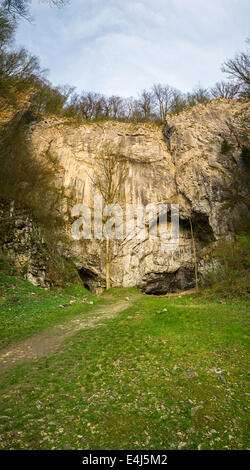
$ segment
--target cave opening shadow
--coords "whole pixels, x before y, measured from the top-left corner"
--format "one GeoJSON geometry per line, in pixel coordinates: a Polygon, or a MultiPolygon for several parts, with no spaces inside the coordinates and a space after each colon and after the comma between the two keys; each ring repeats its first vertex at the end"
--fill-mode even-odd
{"type": "Polygon", "coordinates": [[[178,269],[175,273],[160,273],[153,278],[146,282],[144,286],[141,286],[141,290],[144,294],[158,296],[165,295],[169,293],[176,293],[185,291],[191,289],[195,287],[195,274],[194,267],[178,269]]]}
{"type": "Polygon", "coordinates": [[[95,289],[98,277],[96,273],[87,268],[82,268],[78,270],[79,275],[82,281],[84,287],[91,292],[95,292],[95,289]]]}

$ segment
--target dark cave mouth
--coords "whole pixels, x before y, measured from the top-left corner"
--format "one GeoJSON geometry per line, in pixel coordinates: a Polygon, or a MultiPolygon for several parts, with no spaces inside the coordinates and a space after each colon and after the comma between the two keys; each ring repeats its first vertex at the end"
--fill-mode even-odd
{"type": "Polygon", "coordinates": [[[78,273],[84,287],[88,290],[93,293],[95,293],[97,283],[98,279],[98,275],[89,269],[87,268],[80,268],[79,270],[78,268],[78,273]]]}
{"type": "Polygon", "coordinates": [[[186,268],[181,268],[176,271],[172,273],[164,273],[156,274],[153,278],[149,279],[145,279],[143,283],[139,286],[141,291],[145,294],[158,296],[163,295],[170,293],[176,293],[194,288],[195,286],[195,272],[194,267],[186,268]]]}
{"type": "MultiPolygon", "coordinates": [[[[176,293],[186,291],[195,288],[195,268],[194,263],[191,261],[174,272],[152,273],[145,276],[139,286],[140,289],[144,294],[158,296],[165,295],[169,293],[176,293]]],[[[209,222],[208,216],[201,214],[194,214],[192,220],[193,229],[196,241],[196,254],[198,259],[201,248],[208,245],[215,240],[214,234],[209,222]]],[[[190,234],[190,221],[185,219],[186,220],[180,220],[180,224],[184,230],[190,234]]]]}

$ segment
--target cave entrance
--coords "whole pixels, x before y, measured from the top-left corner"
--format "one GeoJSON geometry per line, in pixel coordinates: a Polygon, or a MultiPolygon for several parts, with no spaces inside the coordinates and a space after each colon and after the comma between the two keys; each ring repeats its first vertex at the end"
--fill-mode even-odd
{"type": "Polygon", "coordinates": [[[82,268],[78,270],[79,275],[85,288],[92,292],[95,292],[96,288],[97,282],[98,277],[96,273],[95,273],[89,269],[85,268],[82,268]]]}
{"type": "Polygon", "coordinates": [[[175,273],[168,273],[168,272],[156,274],[153,279],[147,280],[145,278],[144,285],[140,285],[140,290],[146,294],[151,295],[159,296],[182,291],[189,290],[195,286],[195,273],[193,267],[188,268],[186,267],[178,269],[175,273]]]}

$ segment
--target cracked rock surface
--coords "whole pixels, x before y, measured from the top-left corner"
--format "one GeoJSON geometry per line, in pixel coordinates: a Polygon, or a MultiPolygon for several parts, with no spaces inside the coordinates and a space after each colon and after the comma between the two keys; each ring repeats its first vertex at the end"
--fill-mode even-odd
{"type": "MultiPolygon", "coordinates": [[[[135,238],[121,242],[112,242],[111,282],[113,286],[139,286],[144,292],[162,294],[192,288],[194,284],[194,269],[192,240],[190,232],[190,218],[195,232],[197,254],[199,261],[199,273],[203,272],[209,264],[204,254],[208,245],[221,238],[231,239],[238,220],[247,210],[245,204],[238,204],[230,209],[224,207],[225,193],[235,180],[238,171],[242,169],[241,149],[242,145],[249,146],[249,102],[245,100],[229,100],[217,98],[208,103],[194,106],[176,115],[168,116],[165,125],[161,126],[145,123],[139,124],[108,121],[97,123],[74,123],[66,118],[50,117],[33,124],[30,129],[31,140],[36,152],[40,157],[48,151],[58,159],[61,169],[58,180],[73,197],[74,203],[83,203],[93,208],[93,182],[98,154],[105,145],[110,142],[119,149],[120,157],[126,162],[127,174],[120,191],[124,203],[137,204],[179,203],[180,213],[180,225],[179,246],[173,251],[161,250],[161,239],[139,240],[135,238]],[[231,151],[225,154],[221,153],[221,144],[225,138],[231,146],[231,151]]],[[[67,255],[74,260],[85,285],[93,291],[100,291],[104,287],[105,269],[105,259],[104,242],[95,239],[78,241],[72,239],[67,249],[67,255]]]]}

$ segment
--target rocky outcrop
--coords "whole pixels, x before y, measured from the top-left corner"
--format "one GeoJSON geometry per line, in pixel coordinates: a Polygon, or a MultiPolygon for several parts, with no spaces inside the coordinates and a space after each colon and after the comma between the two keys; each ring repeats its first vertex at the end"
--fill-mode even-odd
{"type": "Polygon", "coordinates": [[[242,147],[249,146],[250,125],[249,118],[249,101],[229,100],[218,98],[206,104],[201,104],[188,109],[175,116],[169,116],[163,131],[171,154],[173,158],[176,170],[175,179],[177,192],[182,198],[186,202],[183,207],[183,217],[186,208],[190,208],[193,216],[206,218],[211,229],[216,239],[222,236],[229,236],[234,230],[234,226],[237,221],[237,212],[241,215],[240,207],[231,208],[235,213],[223,210],[227,189],[232,187],[238,170],[244,170],[242,160],[240,156],[242,147]],[[230,150],[222,154],[221,150],[223,141],[226,141],[230,150]]]}
{"type": "Polygon", "coordinates": [[[22,208],[13,202],[9,203],[0,201],[0,231],[1,247],[3,251],[7,253],[12,260],[19,272],[28,280],[33,284],[45,288],[50,287],[51,283],[48,277],[46,266],[46,259],[44,255],[44,243],[38,225],[33,221],[31,216],[28,211],[22,208]]]}
{"type": "MultiPolygon", "coordinates": [[[[216,99],[205,105],[198,105],[177,115],[168,116],[164,129],[157,125],[110,122],[77,124],[59,119],[50,119],[44,120],[35,125],[32,132],[32,140],[37,153],[41,155],[48,150],[57,157],[63,170],[61,177],[61,182],[67,190],[71,192],[75,203],[83,202],[91,207],[93,203],[93,178],[98,154],[105,145],[110,142],[118,148],[121,157],[126,161],[127,175],[121,188],[124,201],[129,203],[146,205],[150,203],[178,203],[180,208],[180,234],[179,245],[175,251],[165,251],[161,249],[161,240],[148,239],[141,241],[134,239],[120,243],[114,242],[112,247],[113,259],[111,266],[111,279],[114,286],[130,286],[137,285],[146,292],[162,293],[191,287],[194,283],[194,267],[192,243],[190,232],[190,218],[194,226],[197,254],[200,260],[200,270],[205,269],[206,264],[203,257],[204,249],[208,244],[222,237],[232,237],[237,219],[246,208],[242,205],[224,209],[225,192],[235,177],[235,171],[243,165],[240,157],[241,145],[248,145],[249,123],[247,119],[248,101],[216,99]],[[221,144],[226,139],[232,148],[229,153],[221,154],[221,144]]],[[[78,268],[84,283],[93,290],[103,289],[104,284],[105,263],[103,242],[98,240],[80,241],[72,240],[68,255],[77,259],[78,268]]]]}
{"type": "MultiPolygon", "coordinates": [[[[145,292],[158,294],[181,289],[188,289],[194,285],[194,266],[193,247],[190,229],[190,220],[194,229],[200,273],[205,270],[209,262],[205,256],[207,246],[221,238],[232,238],[238,220],[247,209],[243,197],[231,207],[225,208],[225,195],[235,181],[238,173],[242,168],[241,149],[243,145],[248,146],[249,127],[248,112],[249,103],[245,100],[234,100],[216,99],[205,105],[198,105],[177,115],[168,116],[164,127],[146,123],[138,124],[107,121],[95,123],[80,123],[70,120],[51,117],[30,124],[30,137],[36,153],[41,158],[48,152],[58,159],[61,169],[56,178],[72,199],[72,203],[83,203],[92,208],[94,192],[93,183],[98,156],[105,145],[110,143],[119,150],[119,157],[126,164],[127,174],[120,189],[121,199],[125,203],[146,205],[150,203],[174,203],[180,206],[180,231],[178,248],[171,251],[162,250],[162,240],[149,238],[142,240],[135,239],[112,242],[111,282],[113,286],[138,286],[145,292]],[[231,150],[222,154],[221,145],[226,138],[231,150]]],[[[70,220],[68,234],[71,240],[65,249],[65,254],[74,261],[84,284],[94,291],[102,290],[105,284],[105,257],[104,242],[100,240],[73,240],[70,234],[70,220]]]]}

